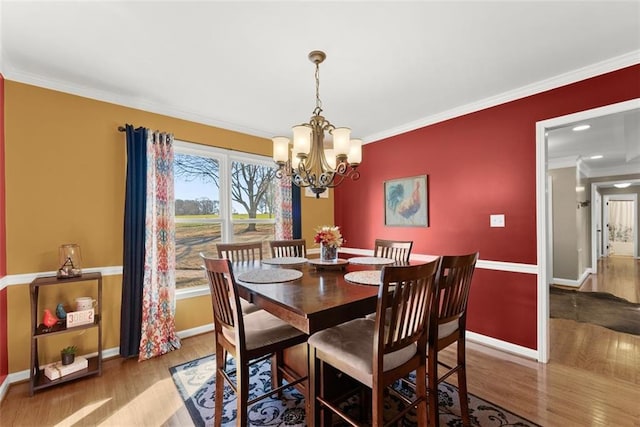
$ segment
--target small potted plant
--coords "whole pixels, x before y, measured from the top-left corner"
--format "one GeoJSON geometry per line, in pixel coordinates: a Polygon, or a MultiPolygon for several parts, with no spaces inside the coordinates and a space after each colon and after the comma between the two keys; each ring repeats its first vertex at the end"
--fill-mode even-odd
{"type": "Polygon", "coordinates": [[[73,363],[75,359],[75,355],[77,352],[77,347],[75,346],[70,346],[63,348],[61,351],[61,355],[62,365],[68,365],[73,363]]]}

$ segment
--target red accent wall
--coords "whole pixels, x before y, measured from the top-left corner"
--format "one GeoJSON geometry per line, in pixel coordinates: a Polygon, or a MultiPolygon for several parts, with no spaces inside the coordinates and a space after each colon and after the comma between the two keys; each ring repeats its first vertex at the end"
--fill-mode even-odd
{"type": "MultiPolygon", "coordinates": [[[[536,157],[535,123],[539,121],[640,97],[640,64],[599,76],[479,111],[365,145],[360,180],[344,183],[335,190],[335,223],[341,227],[349,247],[372,248],[374,239],[381,238],[414,240],[414,254],[455,254],[480,250],[480,259],[518,263],[536,264],[536,157]],[[383,186],[384,180],[428,174],[429,228],[388,227],[384,225],[383,186]],[[506,228],[489,228],[489,216],[493,213],[505,213],[506,228]]],[[[469,330],[533,349],[537,348],[536,321],[536,275],[482,270],[476,274],[469,307],[469,330]]]]}
{"type": "MultiPolygon", "coordinates": [[[[6,226],[5,215],[6,211],[5,206],[5,168],[4,113],[4,78],[0,73],[0,278],[5,277],[7,273],[6,268],[6,226]]],[[[7,324],[7,287],[0,289],[0,385],[4,381],[8,372],[7,324]]]]}

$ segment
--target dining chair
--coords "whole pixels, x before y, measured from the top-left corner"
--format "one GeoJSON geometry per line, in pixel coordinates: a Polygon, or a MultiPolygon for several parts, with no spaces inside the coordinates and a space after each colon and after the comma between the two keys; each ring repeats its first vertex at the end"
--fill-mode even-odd
{"type": "Polygon", "coordinates": [[[400,262],[408,264],[409,262],[413,241],[404,241],[392,240],[376,239],[374,245],[374,257],[379,257],[390,258],[400,262]]]}
{"type": "Polygon", "coordinates": [[[262,241],[257,241],[255,242],[223,243],[217,243],[216,246],[219,259],[220,258],[225,258],[230,260],[233,262],[245,262],[260,261],[263,259],[262,250],[263,245],[262,241]]]}
{"type": "MultiPolygon", "coordinates": [[[[440,260],[439,258],[429,263],[411,266],[385,266],[382,270],[378,295],[376,320],[360,318],[315,333],[308,339],[309,357],[309,406],[310,416],[308,421],[310,425],[330,425],[333,413],[352,425],[359,425],[357,420],[340,410],[336,400],[323,395],[325,388],[323,381],[324,364],[330,365],[359,382],[371,390],[371,425],[384,426],[384,392],[397,380],[413,371],[417,373],[417,389],[413,401],[404,395],[393,393],[408,405],[385,424],[395,423],[413,408],[417,406],[417,419],[420,426],[427,426],[426,353],[422,349],[426,347],[430,308],[436,292],[436,277],[440,260]]],[[[369,407],[368,402],[362,402],[364,407],[369,407]]]]}
{"type": "Polygon", "coordinates": [[[273,240],[269,242],[272,258],[280,257],[301,257],[306,258],[306,239],[290,239],[288,240],[273,240]]]}
{"type": "Polygon", "coordinates": [[[427,345],[427,383],[429,399],[429,418],[433,421],[432,425],[439,426],[438,399],[438,385],[451,375],[457,373],[460,404],[462,419],[464,427],[470,425],[466,376],[465,338],[466,332],[466,320],[468,300],[472,278],[479,253],[475,252],[467,255],[451,256],[442,256],[438,277],[438,291],[432,309],[427,345]],[[451,366],[438,360],[438,353],[453,343],[457,343],[457,354],[455,366],[451,366]],[[444,367],[447,371],[442,375],[438,376],[438,366],[444,367]]]}
{"type": "Polygon", "coordinates": [[[249,367],[274,355],[279,355],[287,348],[306,342],[307,335],[280,319],[263,310],[244,315],[241,310],[237,284],[234,277],[231,262],[227,259],[204,258],[212,299],[214,324],[216,365],[214,415],[214,425],[221,425],[223,412],[224,386],[226,381],[236,394],[237,408],[236,426],[245,426],[249,424],[247,410],[250,405],[269,396],[279,395],[282,390],[305,381],[307,377],[301,377],[284,385],[280,381],[276,382],[272,372],[272,386],[268,393],[249,399],[249,367]],[[232,381],[226,367],[226,354],[231,354],[235,361],[236,382],[232,381]]]}

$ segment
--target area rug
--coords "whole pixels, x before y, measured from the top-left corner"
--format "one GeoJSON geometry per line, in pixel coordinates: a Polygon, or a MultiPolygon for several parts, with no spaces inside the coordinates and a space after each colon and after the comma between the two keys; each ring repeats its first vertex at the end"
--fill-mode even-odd
{"type": "Polygon", "coordinates": [[[583,292],[550,286],[550,317],[566,319],[595,324],[606,328],[625,333],[640,335],[640,304],[636,304],[608,293],[600,292],[583,292]]]}
{"type": "MultiPolygon", "coordinates": [[[[170,368],[171,375],[195,425],[199,427],[213,425],[215,381],[215,357],[211,355],[170,368]]],[[[270,398],[257,402],[249,408],[250,426],[289,426],[293,427],[306,426],[304,397],[296,389],[284,391],[281,399],[270,398]]],[[[538,425],[512,413],[499,406],[470,394],[470,415],[473,426],[510,426],[525,427],[538,425]]],[[[440,425],[453,427],[462,425],[457,391],[456,387],[443,382],[439,388],[440,425]]],[[[250,397],[262,394],[266,387],[270,387],[270,361],[266,360],[252,366],[250,370],[251,381],[250,386],[250,397]]],[[[235,393],[225,384],[224,409],[222,426],[235,426],[236,410],[235,393]]],[[[392,415],[401,403],[398,399],[389,398],[385,405],[385,411],[392,415]]],[[[402,426],[416,426],[414,414],[410,414],[401,421],[402,426]]],[[[359,406],[356,402],[350,401],[347,409],[357,410],[359,406]]],[[[408,392],[398,383],[399,391],[408,392]]],[[[230,368],[234,361],[229,360],[230,368]]]]}

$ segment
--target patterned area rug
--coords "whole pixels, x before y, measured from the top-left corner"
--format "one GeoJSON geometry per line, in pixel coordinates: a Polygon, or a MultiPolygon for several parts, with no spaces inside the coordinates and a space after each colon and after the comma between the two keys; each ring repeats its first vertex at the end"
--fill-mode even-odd
{"type": "MultiPolygon", "coordinates": [[[[213,426],[215,379],[215,358],[211,355],[170,368],[172,377],[195,425],[199,426],[213,426]]],[[[304,398],[296,389],[286,389],[281,400],[268,398],[256,403],[249,408],[250,426],[306,426],[304,398]]],[[[473,426],[511,426],[524,427],[537,425],[496,405],[470,394],[470,415],[473,426]]],[[[462,426],[457,390],[454,386],[444,383],[439,388],[440,426],[462,426]]],[[[262,393],[265,387],[270,387],[270,361],[254,364],[250,370],[251,381],[250,388],[250,396],[256,396],[262,393]]],[[[236,406],[235,395],[229,387],[225,386],[223,426],[235,426],[235,414],[236,406]]],[[[389,398],[388,409],[391,416],[401,402],[395,399],[389,398]]],[[[411,414],[401,421],[401,426],[416,426],[415,418],[411,414]]],[[[357,411],[359,406],[355,400],[347,404],[349,410],[357,411]]],[[[410,392],[399,385],[400,392],[410,392]]],[[[234,364],[231,360],[230,367],[234,364]]]]}

